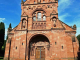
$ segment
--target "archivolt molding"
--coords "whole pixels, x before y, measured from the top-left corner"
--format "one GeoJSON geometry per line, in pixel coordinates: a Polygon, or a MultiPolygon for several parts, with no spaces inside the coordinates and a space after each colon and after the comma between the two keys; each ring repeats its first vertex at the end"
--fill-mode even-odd
{"type": "Polygon", "coordinates": [[[47,34],[43,33],[36,33],[32,34],[29,38],[28,36],[28,41],[30,41],[30,40],[33,36],[37,35],[41,34],[39,35],[43,35],[48,38],[49,42],[50,40],[50,38],[47,34]]]}
{"type": "Polygon", "coordinates": [[[33,10],[31,14],[32,14],[37,11],[40,10],[38,11],[42,11],[46,12],[47,11],[43,8],[39,7],[38,9],[38,7],[34,10],[33,10]]]}

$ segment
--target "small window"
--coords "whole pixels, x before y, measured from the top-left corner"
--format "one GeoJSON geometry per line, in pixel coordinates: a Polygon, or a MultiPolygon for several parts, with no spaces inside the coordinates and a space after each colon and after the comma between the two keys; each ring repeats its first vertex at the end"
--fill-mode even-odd
{"type": "Polygon", "coordinates": [[[46,16],[43,16],[43,21],[47,20],[46,19],[46,16]]]}
{"type": "Polygon", "coordinates": [[[55,46],[57,44],[55,41],[55,46]]]}
{"type": "Polygon", "coordinates": [[[38,16],[38,20],[36,21],[41,21],[41,13],[39,11],[38,16]]]}
{"type": "Polygon", "coordinates": [[[22,44],[23,46],[23,43],[22,44]]]}
{"type": "Polygon", "coordinates": [[[17,50],[17,45],[16,48],[17,50]]]}
{"type": "Polygon", "coordinates": [[[33,21],[36,21],[36,17],[33,17],[33,21]]]}
{"type": "Polygon", "coordinates": [[[63,45],[62,48],[63,50],[63,45]]]}

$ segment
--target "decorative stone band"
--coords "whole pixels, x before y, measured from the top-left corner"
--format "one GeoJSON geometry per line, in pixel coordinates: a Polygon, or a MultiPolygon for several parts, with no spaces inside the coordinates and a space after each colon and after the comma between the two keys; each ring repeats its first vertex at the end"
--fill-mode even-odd
{"type": "MultiPolygon", "coordinates": [[[[65,30],[65,28],[53,28],[49,29],[38,29],[40,30],[36,29],[28,30],[29,31],[46,31],[57,30],[65,30]]],[[[14,30],[17,31],[26,31],[28,29],[23,29],[25,30],[14,30]]]]}
{"type": "Polygon", "coordinates": [[[76,29],[75,31],[64,31],[67,33],[73,33],[71,32],[76,33],[76,29]]]}

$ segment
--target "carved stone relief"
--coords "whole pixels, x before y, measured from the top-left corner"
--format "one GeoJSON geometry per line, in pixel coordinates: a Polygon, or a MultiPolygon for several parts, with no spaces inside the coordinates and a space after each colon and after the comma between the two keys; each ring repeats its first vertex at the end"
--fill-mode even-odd
{"type": "Polygon", "coordinates": [[[28,10],[32,10],[37,8],[35,7],[40,8],[53,8],[57,5],[54,4],[52,5],[45,5],[39,6],[41,5],[35,6],[31,6],[25,7],[22,9],[26,10],[24,9],[28,10]]]}

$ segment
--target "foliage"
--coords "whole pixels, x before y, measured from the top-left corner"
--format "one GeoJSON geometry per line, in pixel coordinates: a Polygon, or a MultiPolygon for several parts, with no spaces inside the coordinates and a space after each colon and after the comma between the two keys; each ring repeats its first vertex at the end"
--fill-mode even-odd
{"type": "Polygon", "coordinates": [[[9,28],[13,29],[12,28],[11,23],[10,22],[9,28]]]}
{"type": "Polygon", "coordinates": [[[12,31],[12,29],[11,22],[9,25],[8,32],[12,31]]]}
{"type": "Polygon", "coordinates": [[[4,57],[0,57],[0,60],[3,60],[4,57]]]}
{"type": "Polygon", "coordinates": [[[6,41],[5,39],[4,42],[4,43],[1,49],[3,51],[5,51],[6,41]]]}
{"type": "Polygon", "coordinates": [[[2,47],[4,43],[4,42],[5,30],[5,26],[3,22],[1,22],[0,25],[0,51],[2,47]]]}
{"type": "Polygon", "coordinates": [[[0,59],[0,60],[4,60],[2,59],[0,59]]]}
{"type": "Polygon", "coordinates": [[[77,38],[79,42],[79,48],[80,46],[80,33],[77,37],[77,38]]]}

